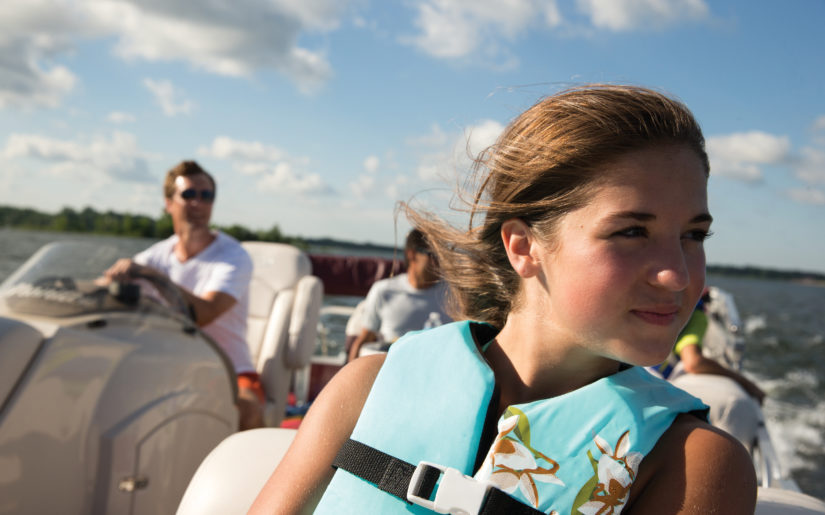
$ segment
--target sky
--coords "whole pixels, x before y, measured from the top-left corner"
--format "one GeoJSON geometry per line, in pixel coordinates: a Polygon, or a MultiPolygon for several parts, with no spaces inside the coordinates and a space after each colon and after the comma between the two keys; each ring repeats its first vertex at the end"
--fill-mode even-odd
{"type": "Polygon", "coordinates": [[[539,99],[571,86],[594,82],[627,83],[661,90],[687,103],[704,129],[712,168],[708,192],[714,235],[706,244],[708,263],[825,272],[825,1],[718,0],[349,0],[6,0],[0,3],[0,204],[56,212],[65,207],[160,216],[163,204],[160,184],[166,171],[182,159],[195,159],[216,177],[219,186],[212,222],[265,230],[277,224],[286,235],[388,244],[401,243],[409,225],[397,211],[398,201],[412,201],[447,215],[451,192],[470,169],[470,157],[492,143],[507,123],[539,99]]]}

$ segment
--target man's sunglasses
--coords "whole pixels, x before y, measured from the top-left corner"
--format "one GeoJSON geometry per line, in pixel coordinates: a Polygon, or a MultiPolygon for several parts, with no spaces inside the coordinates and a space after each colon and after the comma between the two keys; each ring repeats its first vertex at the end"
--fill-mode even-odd
{"type": "Polygon", "coordinates": [[[181,198],[187,201],[190,200],[194,200],[200,193],[200,200],[204,202],[210,202],[214,201],[215,197],[215,191],[208,189],[201,190],[199,191],[193,188],[188,188],[180,193],[181,198]]]}

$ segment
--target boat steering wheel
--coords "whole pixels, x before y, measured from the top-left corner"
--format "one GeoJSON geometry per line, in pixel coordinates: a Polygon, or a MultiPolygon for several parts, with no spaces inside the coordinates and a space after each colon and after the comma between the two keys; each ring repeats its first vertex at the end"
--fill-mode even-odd
{"type": "MultiPolygon", "coordinates": [[[[168,303],[170,308],[186,317],[190,322],[195,322],[194,312],[179,289],[169,278],[155,274],[137,273],[132,278],[148,281],[163,298],[168,303]]],[[[114,280],[110,285],[109,290],[112,295],[119,300],[128,303],[135,303],[141,294],[139,285],[132,283],[122,283],[114,280]]]]}

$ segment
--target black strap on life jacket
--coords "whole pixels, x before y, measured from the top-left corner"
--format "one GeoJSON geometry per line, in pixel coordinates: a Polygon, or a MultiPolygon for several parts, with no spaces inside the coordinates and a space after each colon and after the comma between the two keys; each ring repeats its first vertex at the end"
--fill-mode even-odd
{"type": "MultiPolygon", "coordinates": [[[[342,469],[373,484],[378,488],[408,503],[407,494],[416,466],[357,441],[348,438],[333,462],[333,467],[342,469]]],[[[504,513],[518,515],[538,515],[542,512],[517,500],[498,488],[489,487],[478,515],[491,515],[504,513]]],[[[412,494],[428,500],[436,489],[442,471],[438,468],[423,464],[423,478],[418,483],[417,491],[412,494]]]]}

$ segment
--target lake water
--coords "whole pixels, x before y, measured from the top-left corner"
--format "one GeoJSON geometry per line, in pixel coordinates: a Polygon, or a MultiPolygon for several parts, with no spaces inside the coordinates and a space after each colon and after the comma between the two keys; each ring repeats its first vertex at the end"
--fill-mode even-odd
{"type": "MultiPolygon", "coordinates": [[[[825,500],[825,358],[825,288],[784,282],[709,276],[708,283],[722,288],[734,294],[744,325],[747,345],[744,373],[758,383],[768,395],[764,408],[768,426],[780,457],[804,492],[825,500]]],[[[129,256],[151,244],[154,240],[62,233],[37,232],[0,229],[0,282],[39,248],[49,242],[61,240],[84,240],[116,245],[124,250],[123,256],[129,256]]]]}

